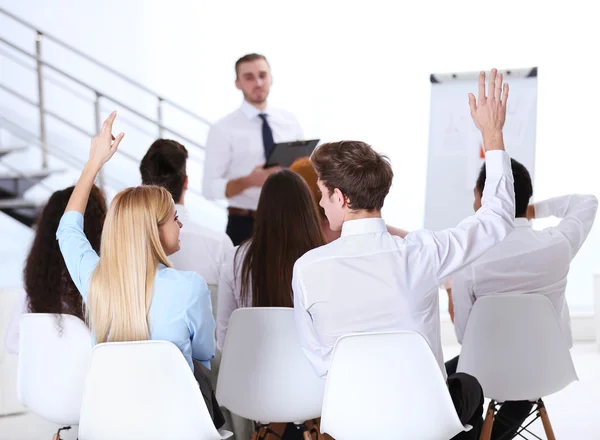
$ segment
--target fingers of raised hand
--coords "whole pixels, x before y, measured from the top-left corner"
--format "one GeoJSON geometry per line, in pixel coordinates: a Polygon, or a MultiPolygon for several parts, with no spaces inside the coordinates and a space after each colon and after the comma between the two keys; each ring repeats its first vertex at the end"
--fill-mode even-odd
{"type": "Polygon", "coordinates": [[[105,134],[111,134],[114,121],[116,118],[116,111],[113,111],[107,118],[104,122],[102,127],[101,132],[105,134]]]}
{"type": "Polygon", "coordinates": [[[111,148],[114,150],[117,148],[123,138],[125,134],[122,132],[118,134],[116,138],[113,136],[114,141],[112,144],[111,148]]]}
{"type": "Polygon", "coordinates": [[[484,103],[486,98],[485,93],[485,72],[481,71],[479,76],[478,91],[478,103],[480,104],[484,103]]]}
{"type": "Polygon", "coordinates": [[[472,115],[476,112],[477,108],[476,100],[474,95],[470,93],[469,93],[468,97],[470,110],[472,115]]]}
{"type": "Polygon", "coordinates": [[[495,84],[494,97],[495,101],[499,104],[501,101],[502,88],[503,80],[503,76],[500,72],[496,77],[495,84]]]}
{"type": "Polygon", "coordinates": [[[497,69],[493,68],[490,74],[490,76],[488,86],[488,92],[487,97],[490,99],[494,99],[495,95],[495,85],[497,77],[497,69]]]}
{"type": "Polygon", "coordinates": [[[505,109],[507,103],[509,92],[509,87],[508,83],[504,83],[503,88],[501,103],[501,104],[505,109]]]}

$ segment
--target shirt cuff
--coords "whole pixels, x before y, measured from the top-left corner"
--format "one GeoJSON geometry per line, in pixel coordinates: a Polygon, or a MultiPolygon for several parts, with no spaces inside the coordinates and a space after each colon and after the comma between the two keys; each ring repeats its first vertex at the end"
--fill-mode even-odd
{"type": "Polygon", "coordinates": [[[216,179],[212,181],[210,186],[211,190],[212,200],[221,200],[226,199],[226,189],[228,181],[225,179],[216,179]]]}
{"type": "Polygon", "coordinates": [[[553,211],[551,205],[552,204],[547,201],[542,201],[534,204],[535,216],[537,218],[545,218],[550,217],[554,215],[552,211],[553,211]]]}
{"type": "Polygon", "coordinates": [[[486,152],[486,158],[485,162],[486,166],[486,178],[489,176],[508,175],[512,178],[512,171],[511,167],[510,158],[506,151],[498,150],[493,150],[486,152]]]}
{"type": "Polygon", "coordinates": [[[84,217],[80,212],[76,211],[69,211],[65,212],[61,218],[56,234],[58,238],[58,233],[65,227],[71,226],[75,226],[82,230],[84,226],[84,217]]]}

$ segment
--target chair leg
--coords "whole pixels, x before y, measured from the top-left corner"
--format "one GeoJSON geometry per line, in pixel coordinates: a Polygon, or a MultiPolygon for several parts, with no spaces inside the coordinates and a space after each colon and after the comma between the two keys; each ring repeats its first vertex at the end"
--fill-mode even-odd
{"type": "Polygon", "coordinates": [[[556,440],[548,414],[544,402],[540,399],[538,402],[538,409],[543,425],[546,436],[548,440],[556,440]]]}
{"type": "Polygon", "coordinates": [[[486,414],[480,437],[480,440],[491,440],[491,434],[494,420],[495,406],[495,402],[492,400],[489,405],[486,414]]]}
{"type": "Polygon", "coordinates": [[[66,427],[65,427],[58,429],[56,433],[53,435],[53,439],[51,440],[62,440],[62,438],[60,435],[61,431],[66,430],[70,430],[71,428],[72,427],[68,426],[66,427]]]}

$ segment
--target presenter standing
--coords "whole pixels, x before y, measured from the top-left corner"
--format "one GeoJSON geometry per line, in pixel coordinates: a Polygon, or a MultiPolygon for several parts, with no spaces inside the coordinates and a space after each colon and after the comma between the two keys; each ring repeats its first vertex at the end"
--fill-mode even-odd
{"type": "Polygon", "coordinates": [[[303,139],[303,132],[295,116],[289,112],[269,107],[267,100],[272,82],[270,67],[265,56],[253,53],[244,56],[235,63],[236,78],[235,87],[243,93],[244,101],[238,109],[216,122],[209,130],[206,147],[206,157],[203,182],[203,195],[210,200],[228,199],[228,222],[226,231],[235,246],[252,237],[255,210],[257,206],[261,188],[268,176],[279,170],[279,167],[263,168],[266,159],[276,143],[303,139]]]}

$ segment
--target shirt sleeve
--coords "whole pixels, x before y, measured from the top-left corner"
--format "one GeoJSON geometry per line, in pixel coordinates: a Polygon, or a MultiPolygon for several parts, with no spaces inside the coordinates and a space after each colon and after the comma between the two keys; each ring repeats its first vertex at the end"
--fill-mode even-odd
{"type": "Polygon", "coordinates": [[[305,355],[319,377],[324,378],[327,374],[328,370],[328,366],[324,365],[322,347],[317,338],[312,317],[306,305],[306,297],[304,291],[303,284],[298,273],[297,264],[294,267],[292,283],[294,298],[294,318],[301,347],[305,355]]]}
{"type": "Polygon", "coordinates": [[[436,273],[438,281],[447,279],[454,273],[473,261],[494,245],[504,239],[514,228],[515,201],[514,190],[514,184],[509,157],[505,151],[488,151],[486,155],[486,179],[481,208],[473,215],[462,221],[457,227],[437,232],[426,230],[422,230],[410,233],[405,238],[408,244],[413,243],[431,250],[432,265],[436,273]]]}
{"type": "Polygon", "coordinates": [[[6,346],[8,354],[18,354],[19,350],[19,330],[20,320],[22,315],[28,313],[27,295],[25,291],[21,290],[18,295],[16,302],[13,308],[12,315],[7,329],[6,342],[6,346]]]}
{"type": "Polygon", "coordinates": [[[218,257],[219,270],[224,265],[228,258],[234,247],[233,243],[230,237],[226,234],[224,234],[220,243],[219,258],[218,257]]]}
{"type": "Polygon", "coordinates": [[[84,218],[80,212],[76,211],[69,211],[64,213],[60,221],[56,235],[62,255],[69,273],[84,301],[87,301],[88,291],[88,284],[91,276],[98,263],[99,259],[98,255],[94,250],[85,235],[83,226],[84,218]]]}
{"type": "Polygon", "coordinates": [[[234,262],[236,250],[231,250],[228,255],[221,269],[218,288],[217,326],[217,349],[222,352],[230,318],[232,314],[238,307],[238,303],[235,297],[234,275],[235,271],[234,262]]]}
{"type": "Polygon", "coordinates": [[[226,199],[226,188],[228,179],[225,177],[230,164],[231,149],[226,137],[222,130],[213,124],[209,131],[206,144],[206,157],[204,169],[203,184],[203,194],[206,199],[211,200],[219,200],[226,199]]]}
{"type": "Polygon", "coordinates": [[[207,362],[214,358],[215,354],[215,321],[212,312],[212,308],[210,296],[210,292],[202,277],[194,273],[192,285],[191,300],[186,311],[186,316],[190,334],[192,353],[192,358],[203,363],[208,367],[207,362]]]}
{"type": "Polygon", "coordinates": [[[457,340],[461,345],[463,339],[470,313],[475,302],[475,295],[473,287],[473,279],[472,266],[468,266],[456,274],[453,280],[452,296],[454,307],[454,323],[457,340]]]}
{"type": "Polygon", "coordinates": [[[574,194],[555,198],[540,202],[535,204],[535,217],[540,218],[554,216],[562,219],[558,226],[554,229],[564,236],[570,244],[571,250],[571,259],[575,256],[583,244],[589,233],[593,225],[598,208],[598,199],[593,195],[586,195],[574,194]]]}

